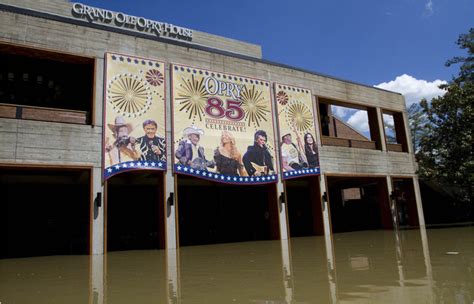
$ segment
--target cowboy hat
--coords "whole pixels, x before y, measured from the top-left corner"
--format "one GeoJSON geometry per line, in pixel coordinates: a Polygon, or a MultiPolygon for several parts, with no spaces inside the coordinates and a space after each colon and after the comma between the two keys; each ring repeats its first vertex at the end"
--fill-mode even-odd
{"type": "Polygon", "coordinates": [[[108,124],[108,126],[112,132],[115,132],[117,129],[118,128],[125,126],[128,128],[129,133],[131,133],[132,132],[134,128],[132,124],[130,123],[125,123],[125,120],[123,116],[117,116],[115,119],[115,124],[108,124]]]}
{"type": "Polygon", "coordinates": [[[291,133],[287,133],[281,137],[281,140],[284,141],[284,138],[289,135],[291,136],[291,133]]]}
{"type": "Polygon", "coordinates": [[[190,127],[188,127],[183,130],[183,136],[188,136],[192,134],[200,135],[204,135],[204,131],[201,129],[193,125],[190,127]]]}

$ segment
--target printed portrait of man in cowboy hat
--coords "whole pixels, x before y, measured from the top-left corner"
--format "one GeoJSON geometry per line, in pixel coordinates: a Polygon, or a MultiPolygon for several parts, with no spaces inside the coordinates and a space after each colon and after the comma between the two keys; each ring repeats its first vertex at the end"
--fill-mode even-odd
{"type": "Polygon", "coordinates": [[[206,160],[204,149],[199,143],[200,139],[204,134],[203,130],[193,125],[193,126],[185,128],[183,131],[183,136],[184,140],[180,141],[177,149],[175,153],[175,156],[178,160],[180,164],[194,168],[203,170],[208,167],[214,167],[214,163],[206,160]]]}
{"type": "Polygon", "coordinates": [[[106,167],[125,162],[138,160],[140,156],[139,152],[136,148],[136,139],[130,136],[130,134],[134,129],[131,123],[126,123],[123,116],[117,116],[115,119],[114,124],[108,124],[109,129],[111,130],[115,140],[111,145],[109,137],[106,137],[105,144],[105,151],[108,157],[106,160],[106,167]]]}

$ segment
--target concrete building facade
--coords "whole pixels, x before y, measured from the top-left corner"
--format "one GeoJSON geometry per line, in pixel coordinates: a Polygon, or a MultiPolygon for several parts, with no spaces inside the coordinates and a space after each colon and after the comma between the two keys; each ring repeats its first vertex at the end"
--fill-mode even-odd
{"type": "MultiPolygon", "coordinates": [[[[104,73],[104,59],[107,52],[154,59],[165,62],[168,78],[171,63],[178,63],[215,71],[247,76],[307,88],[312,92],[319,136],[317,138],[321,175],[315,179],[284,183],[280,181],[268,191],[270,204],[275,210],[270,214],[278,228],[272,237],[287,240],[291,235],[290,224],[292,220],[291,199],[312,201],[312,214],[316,234],[324,234],[330,243],[333,232],[375,228],[390,229],[405,225],[425,227],[413,148],[411,143],[404,97],[399,94],[272,62],[262,59],[261,46],[194,31],[190,41],[156,35],[111,24],[103,24],[74,16],[74,3],[63,1],[0,0],[0,52],[5,60],[48,60],[60,63],[82,64],[91,74],[90,82],[78,84],[78,90],[91,90],[81,110],[59,106],[36,106],[34,101],[18,102],[1,95],[0,106],[0,168],[3,187],[10,189],[8,222],[13,222],[17,215],[12,211],[21,190],[34,191],[31,185],[47,183],[50,197],[58,193],[57,205],[66,204],[71,199],[67,191],[57,190],[71,184],[73,196],[86,193],[90,204],[87,208],[89,222],[77,224],[87,226],[81,238],[87,242],[88,253],[100,255],[107,251],[108,209],[113,202],[107,200],[107,191],[111,186],[102,180],[104,73]],[[346,137],[336,137],[333,131],[325,131],[325,121],[331,121],[330,109],[333,104],[367,111],[370,128],[370,141],[350,137],[351,132],[342,132],[346,137]],[[394,115],[397,143],[387,142],[382,114],[394,115]],[[359,224],[365,216],[379,218],[372,228],[359,224]],[[298,197],[298,189],[312,189],[306,198],[298,197]],[[351,207],[362,215],[351,219],[351,207]],[[359,205],[368,205],[366,209],[357,209],[359,205]],[[72,186],[81,184],[85,187],[77,189],[72,186]],[[371,199],[363,200],[370,193],[371,199]],[[352,193],[344,199],[344,193],[352,193]]],[[[156,178],[162,215],[158,217],[161,248],[175,249],[180,246],[180,219],[178,214],[181,203],[180,197],[190,197],[180,193],[178,182],[170,161],[167,171],[156,178]]],[[[35,72],[10,71],[6,68],[0,68],[5,86],[15,77],[30,80],[35,72]]],[[[170,107],[167,107],[167,140],[172,143],[170,107]]],[[[166,102],[170,104],[170,85],[166,93],[166,102]]],[[[173,159],[173,151],[168,149],[168,159],[173,159]]],[[[21,236],[9,232],[8,239],[21,236]]],[[[68,70],[64,68],[64,78],[70,77],[68,70]]],[[[203,187],[214,189],[212,185],[204,183],[203,187]]],[[[191,178],[182,183],[195,183],[191,178]]],[[[132,178],[132,184],[142,177],[132,178]]],[[[31,67],[36,67],[41,63],[34,62],[31,67]]],[[[25,199],[36,197],[30,193],[25,199]]],[[[73,249],[74,241],[67,245],[73,249]]],[[[15,230],[12,223],[8,229],[15,230]]]]}

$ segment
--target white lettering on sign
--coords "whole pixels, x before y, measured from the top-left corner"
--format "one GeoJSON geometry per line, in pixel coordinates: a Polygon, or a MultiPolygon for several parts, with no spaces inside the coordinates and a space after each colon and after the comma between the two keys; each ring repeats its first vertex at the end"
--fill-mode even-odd
{"type": "Polygon", "coordinates": [[[160,36],[185,40],[192,40],[193,34],[193,30],[166,23],[164,23],[147,19],[143,17],[138,17],[119,12],[112,11],[89,6],[81,3],[74,3],[72,7],[72,15],[77,18],[86,19],[91,23],[96,22],[107,24],[111,24],[128,29],[135,30],[142,32],[151,33],[160,36]]]}
{"type": "Polygon", "coordinates": [[[229,82],[220,81],[215,78],[210,76],[206,78],[205,83],[205,88],[208,93],[212,95],[218,95],[230,97],[237,101],[240,97],[240,94],[244,86],[229,82]]]}

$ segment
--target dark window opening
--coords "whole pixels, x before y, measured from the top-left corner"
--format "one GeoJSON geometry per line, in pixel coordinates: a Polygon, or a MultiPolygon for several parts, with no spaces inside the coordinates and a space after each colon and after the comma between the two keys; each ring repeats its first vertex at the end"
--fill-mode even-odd
{"type": "Polygon", "coordinates": [[[90,200],[90,170],[20,169],[1,168],[0,185],[2,196],[0,203],[1,243],[1,258],[10,258],[53,255],[89,254],[90,200]]]}
{"type": "Polygon", "coordinates": [[[86,124],[90,122],[90,115],[92,110],[94,63],[93,59],[5,45],[0,45],[0,116],[9,118],[57,121],[86,124]]]}

